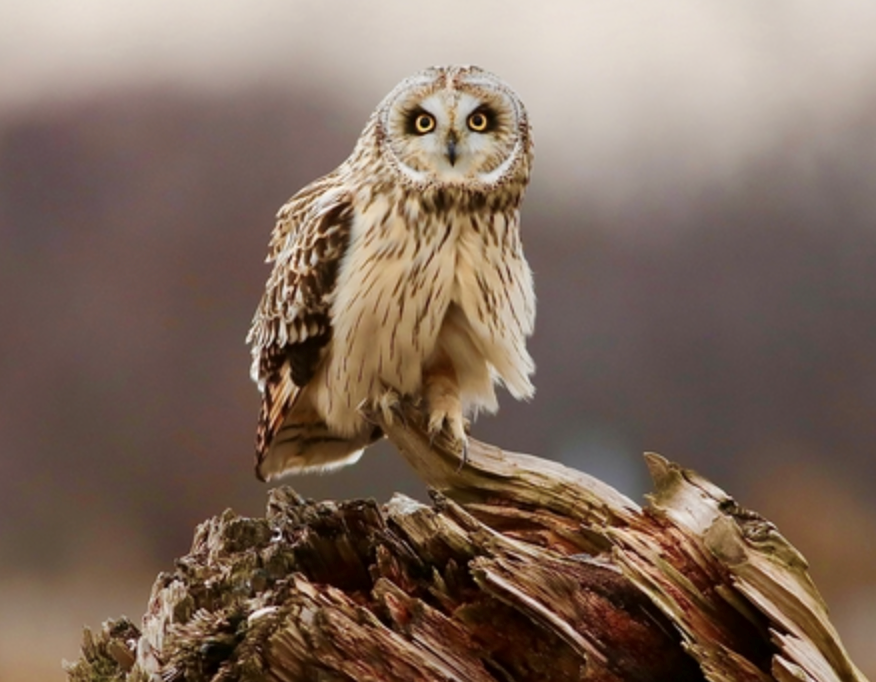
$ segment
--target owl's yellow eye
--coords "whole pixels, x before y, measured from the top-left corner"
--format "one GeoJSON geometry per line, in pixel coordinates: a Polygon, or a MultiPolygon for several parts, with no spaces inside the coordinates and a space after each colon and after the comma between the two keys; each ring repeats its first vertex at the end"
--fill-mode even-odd
{"type": "Polygon", "coordinates": [[[480,111],[476,111],[469,116],[468,121],[468,127],[475,132],[483,132],[488,128],[489,122],[487,115],[480,111]]]}
{"type": "Polygon", "coordinates": [[[434,130],[436,123],[435,118],[431,115],[422,111],[414,118],[414,129],[419,134],[426,134],[434,130]]]}

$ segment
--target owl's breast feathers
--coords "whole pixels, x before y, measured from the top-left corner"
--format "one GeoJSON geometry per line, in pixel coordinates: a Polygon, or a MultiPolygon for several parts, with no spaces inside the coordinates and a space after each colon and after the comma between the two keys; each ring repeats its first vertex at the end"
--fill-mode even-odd
{"type": "Polygon", "coordinates": [[[354,214],[348,250],[341,262],[331,306],[332,341],[315,378],[312,400],[330,427],[344,434],[353,433],[363,425],[358,409],[390,387],[401,394],[416,395],[421,389],[423,373],[441,351],[456,367],[462,401],[468,412],[497,408],[493,381],[503,381],[516,398],[529,398],[534,390],[529,378],[535,367],[524,345],[533,328],[535,308],[531,274],[523,255],[519,237],[517,202],[512,195],[505,206],[492,205],[469,192],[447,188],[423,192],[398,191],[363,203],[365,210],[354,214]]]}

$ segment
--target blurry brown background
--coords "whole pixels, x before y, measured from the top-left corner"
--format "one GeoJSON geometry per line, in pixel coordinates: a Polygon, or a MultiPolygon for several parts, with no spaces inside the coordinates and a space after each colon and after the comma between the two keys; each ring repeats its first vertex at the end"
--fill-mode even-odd
{"type": "MultiPolygon", "coordinates": [[[[538,143],[535,177],[524,209],[524,238],[541,300],[532,350],[538,364],[536,401],[522,406],[503,395],[501,415],[477,422],[476,437],[564,461],[600,476],[636,498],[649,488],[640,452],[653,449],[699,471],[772,520],[804,552],[856,663],[876,677],[876,155],[876,4],[860,1],[630,1],[370,3],[265,0],[8,2],[0,6],[0,681],[63,680],[59,659],[76,657],[81,628],[115,615],[141,616],[153,578],[188,549],[195,524],[227,508],[261,515],[266,491],[251,474],[251,447],[257,404],[244,337],[268,272],[263,260],[275,210],[289,195],[345,158],[372,108],[399,79],[430,64],[474,62],[507,78],[528,104],[538,143]]],[[[307,497],[387,497],[395,490],[424,494],[401,460],[385,445],[339,475],[291,480],[307,497]]]]}

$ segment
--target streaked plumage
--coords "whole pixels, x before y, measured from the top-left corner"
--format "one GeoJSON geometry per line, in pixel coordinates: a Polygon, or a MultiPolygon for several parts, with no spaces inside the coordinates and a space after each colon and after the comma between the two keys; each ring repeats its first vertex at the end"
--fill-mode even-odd
{"type": "Polygon", "coordinates": [[[266,480],[286,473],[329,469],[356,462],[365,447],[383,435],[361,415],[363,410],[384,407],[398,394],[421,398],[433,430],[445,428],[460,442],[465,442],[464,415],[498,409],[493,383],[503,383],[518,400],[531,397],[534,366],[524,344],[534,325],[535,304],[531,273],[524,258],[519,235],[519,209],[529,177],[533,148],[526,112],[516,94],[498,78],[476,67],[440,67],[426,70],[402,82],[377,106],[349,158],[336,170],[301,190],[279,211],[267,258],[274,266],[248,336],[253,356],[252,374],[263,395],[256,442],[256,474],[266,480]]]}

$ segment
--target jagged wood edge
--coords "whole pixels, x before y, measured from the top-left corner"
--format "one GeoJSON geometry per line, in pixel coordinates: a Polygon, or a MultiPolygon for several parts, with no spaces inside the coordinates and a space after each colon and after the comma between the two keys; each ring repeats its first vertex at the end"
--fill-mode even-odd
{"type": "MultiPolygon", "coordinates": [[[[510,602],[525,603],[530,595],[515,591],[521,564],[503,564],[500,557],[516,555],[550,576],[551,566],[568,567],[568,559],[555,561],[524,540],[534,525],[550,526],[549,542],[566,542],[565,551],[584,546],[601,563],[608,559],[676,626],[685,647],[709,680],[865,680],[848,657],[827,617],[823,602],[808,577],[805,560],[763,519],[738,507],[723,491],[702,478],[653,454],[646,457],[657,487],[644,510],[600,481],[557,464],[471,441],[467,466],[460,467],[459,453],[452,443],[426,436],[419,409],[403,404],[392,420],[374,417],[423,480],[462,506],[447,501],[432,510],[399,495],[385,507],[389,519],[412,514],[441,515],[473,539],[486,533],[504,550],[497,558],[477,557],[469,565],[476,582],[499,597],[504,590],[510,602]],[[489,530],[494,522],[504,525],[504,534],[489,530]],[[513,527],[519,521],[528,527],[522,530],[513,527]]],[[[95,637],[86,631],[84,661],[114,660],[125,670],[132,664],[118,630],[129,630],[126,620],[109,624],[95,637]]],[[[587,638],[595,633],[574,630],[547,604],[532,602],[531,617],[556,631],[567,629],[565,640],[597,667],[605,663],[587,638]]],[[[337,590],[315,592],[311,583],[296,574],[293,578],[297,602],[325,603],[330,612],[349,614],[340,634],[365,615],[337,590]]],[[[249,617],[254,628],[272,631],[273,608],[255,610],[249,617]]],[[[403,603],[406,595],[384,580],[374,586],[387,602],[403,603]]],[[[148,648],[137,651],[137,662],[128,680],[142,679],[150,657],[148,648]]],[[[229,512],[198,529],[202,539],[212,536],[229,512]]],[[[154,606],[164,601],[160,594],[176,588],[172,582],[154,594],[154,606]]],[[[154,625],[158,628],[165,617],[153,612],[154,625]]],[[[280,679],[295,679],[276,669],[280,679]]],[[[153,631],[152,641],[160,641],[160,633],[153,631]]],[[[177,603],[169,592],[167,606],[177,603]]],[[[344,655],[343,665],[356,665],[344,655]]],[[[197,630],[196,616],[188,627],[197,630]]]]}
{"type": "Polygon", "coordinates": [[[726,611],[707,604],[703,613],[692,618],[691,605],[704,605],[703,597],[688,579],[653,552],[653,527],[641,525],[642,511],[635,503],[598,479],[556,463],[470,439],[464,467],[459,446],[442,435],[428,436],[421,411],[412,403],[400,402],[393,415],[374,414],[373,418],[425,483],[478,514],[479,504],[501,502],[544,509],[580,520],[583,527],[609,538],[613,559],[623,571],[681,631],[688,652],[697,660],[707,679],[717,682],[748,680],[811,680],[815,682],[868,682],[852,662],[828,616],[827,608],[809,575],[807,561],[767,520],[739,506],[729,495],[706,479],[653,453],[646,453],[646,461],[656,488],[644,513],[673,525],[689,558],[719,580],[712,599],[734,608],[756,633],[768,636],[776,650],[772,653],[771,678],[715,635],[722,624],[709,617],[726,611]]]}

